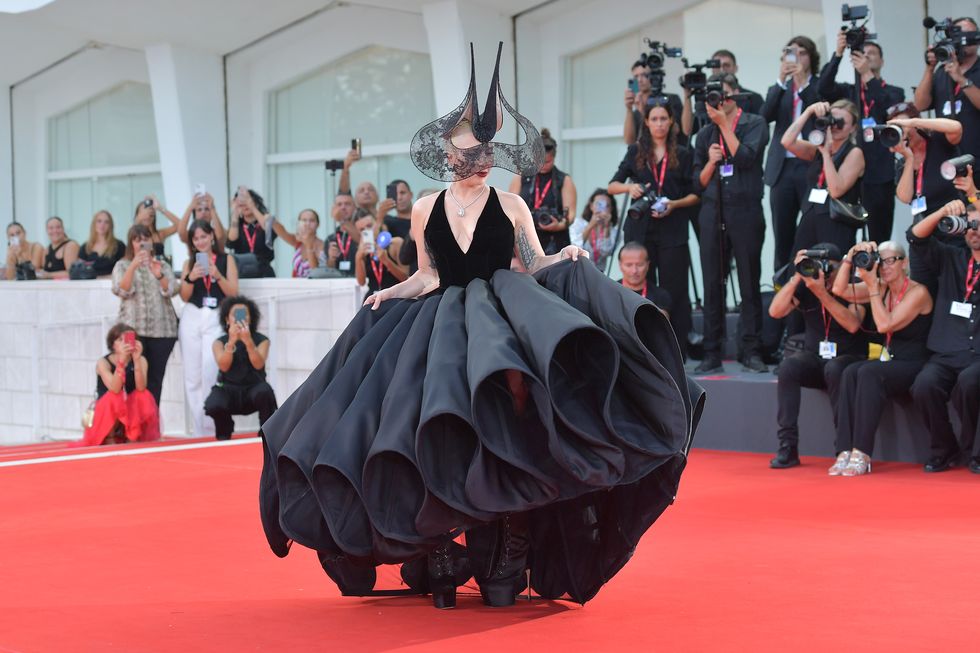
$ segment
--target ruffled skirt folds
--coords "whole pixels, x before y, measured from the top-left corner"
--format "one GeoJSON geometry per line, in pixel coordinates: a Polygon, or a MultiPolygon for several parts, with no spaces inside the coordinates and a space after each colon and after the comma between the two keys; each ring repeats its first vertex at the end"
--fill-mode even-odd
{"type": "MultiPolygon", "coordinates": [[[[587,601],[625,564],[642,535],[674,499],[704,400],[703,390],[686,377],[679,348],[665,316],[651,303],[604,276],[593,265],[566,261],[531,276],[501,269],[491,278],[416,299],[385,301],[377,311],[362,308],[309,378],[263,426],[264,464],[260,485],[260,511],[267,538],[275,554],[285,556],[292,541],[316,550],[322,560],[343,561],[348,568],[370,570],[378,564],[404,562],[422,556],[446,538],[512,513],[527,513],[531,542],[531,585],[541,596],[587,601]]],[[[358,592],[332,573],[344,593],[358,592]]]]}

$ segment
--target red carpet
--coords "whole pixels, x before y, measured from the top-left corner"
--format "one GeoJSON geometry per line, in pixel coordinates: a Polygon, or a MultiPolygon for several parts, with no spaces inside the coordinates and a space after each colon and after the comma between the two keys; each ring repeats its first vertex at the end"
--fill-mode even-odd
{"type": "Polygon", "coordinates": [[[257,442],[192,450],[161,449],[158,453],[0,468],[0,651],[431,651],[452,646],[465,651],[823,651],[837,648],[881,651],[976,650],[980,537],[980,478],[962,469],[930,476],[910,465],[882,464],[868,478],[827,478],[828,460],[807,460],[803,468],[769,471],[766,456],[696,451],[676,502],[648,534],[631,563],[587,606],[538,601],[511,609],[484,609],[476,597],[463,596],[456,611],[437,612],[422,598],[343,598],[318,568],[313,552],[297,548],[285,561],[274,558],[265,545],[257,515],[257,484],[262,449],[257,442]]]}

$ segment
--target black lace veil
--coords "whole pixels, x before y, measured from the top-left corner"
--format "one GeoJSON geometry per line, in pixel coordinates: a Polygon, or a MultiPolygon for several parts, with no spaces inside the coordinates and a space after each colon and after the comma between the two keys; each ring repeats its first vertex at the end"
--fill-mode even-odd
{"type": "Polygon", "coordinates": [[[413,138],[411,145],[411,158],[416,167],[426,176],[438,181],[449,182],[465,179],[491,167],[501,167],[521,175],[534,175],[543,163],[544,149],[539,132],[530,121],[510,106],[501,92],[499,82],[499,68],[503,42],[499,43],[495,67],[483,113],[480,113],[476,91],[474,50],[471,42],[471,75],[467,93],[461,104],[450,113],[422,127],[413,138]],[[502,126],[504,109],[510,114],[524,131],[525,141],[520,145],[492,141],[502,126]]]}

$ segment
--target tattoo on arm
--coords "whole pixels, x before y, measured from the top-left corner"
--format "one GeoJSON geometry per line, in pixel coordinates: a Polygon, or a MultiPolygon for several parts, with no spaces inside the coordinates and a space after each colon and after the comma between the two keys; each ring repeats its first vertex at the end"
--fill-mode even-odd
{"type": "Polygon", "coordinates": [[[517,243],[520,258],[523,264],[528,271],[532,271],[532,266],[536,257],[527,235],[524,225],[520,225],[518,232],[517,243]]]}
{"type": "Polygon", "coordinates": [[[436,258],[427,238],[423,238],[425,251],[429,259],[431,269],[437,271],[436,258]]]}

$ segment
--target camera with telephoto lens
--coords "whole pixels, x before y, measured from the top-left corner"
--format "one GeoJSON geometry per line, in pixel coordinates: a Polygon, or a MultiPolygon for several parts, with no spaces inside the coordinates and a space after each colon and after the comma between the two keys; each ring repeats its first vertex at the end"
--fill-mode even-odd
{"type": "Polygon", "coordinates": [[[860,268],[870,272],[879,260],[879,255],[877,251],[857,251],[852,258],[852,263],[855,268],[860,268]]]}
{"type": "Polygon", "coordinates": [[[871,128],[875,134],[875,138],[883,147],[890,148],[898,146],[904,139],[904,133],[902,128],[896,125],[886,125],[876,125],[871,128]]]}
{"type": "Polygon", "coordinates": [[[549,207],[538,208],[531,211],[535,223],[540,227],[547,226],[560,219],[557,209],[549,207]]]}
{"type": "Polygon", "coordinates": [[[951,182],[958,177],[966,177],[968,174],[967,166],[973,166],[975,161],[974,155],[970,154],[964,154],[944,161],[940,166],[940,173],[943,178],[951,182]]]}
{"type": "Polygon", "coordinates": [[[877,38],[877,34],[870,33],[867,28],[867,24],[870,19],[870,11],[867,5],[851,6],[847,4],[843,4],[841,8],[841,13],[842,21],[850,22],[850,26],[844,25],[841,30],[845,32],[846,43],[848,48],[853,51],[858,50],[863,50],[864,43],[868,40],[873,40],[877,38]],[[863,19],[865,21],[858,26],[858,22],[863,19]]]}
{"type": "Polygon", "coordinates": [[[648,68],[647,76],[651,86],[651,100],[663,95],[664,75],[664,63],[666,58],[681,58],[683,49],[669,47],[664,43],[645,38],[644,42],[649,46],[650,50],[640,55],[639,60],[640,64],[648,68]]]}
{"type": "Polygon", "coordinates": [[[652,212],[661,213],[667,209],[669,201],[666,197],[658,196],[652,187],[648,186],[642,196],[633,202],[627,212],[628,218],[637,219],[650,216],[652,212]]]}
{"type": "Polygon", "coordinates": [[[969,230],[977,231],[980,226],[980,221],[963,216],[945,216],[938,222],[938,228],[940,232],[952,236],[956,236],[965,234],[969,230]]]}
{"type": "Polygon", "coordinates": [[[818,279],[821,270],[825,276],[830,272],[831,268],[830,253],[829,249],[808,249],[803,252],[804,256],[795,266],[796,270],[800,275],[813,279],[818,279]]]}
{"type": "Polygon", "coordinates": [[[827,131],[832,128],[837,128],[839,129],[844,127],[844,119],[832,116],[830,113],[826,115],[818,117],[814,120],[814,127],[808,136],[808,141],[812,144],[818,146],[822,145],[826,141],[827,135],[827,131]]]}
{"type": "Polygon", "coordinates": [[[940,22],[928,16],[923,21],[923,26],[928,29],[935,28],[935,40],[933,46],[927,51],[934,55],[938,63],[944,63],[948,61],[958,61],[964,57],[964,47],[980,45],[980,32],[974,31],[964,31],[961,26],[955,24],[952,18],[948,17],[940,22]]]}

